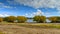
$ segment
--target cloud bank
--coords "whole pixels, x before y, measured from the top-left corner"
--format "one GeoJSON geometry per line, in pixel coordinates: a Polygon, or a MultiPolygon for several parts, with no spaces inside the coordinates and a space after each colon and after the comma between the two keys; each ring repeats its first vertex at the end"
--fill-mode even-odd
{"type": "Polygon", "coordinates": [[[11,15],[5,14],[0,14],[0,17],[7,17],[11,15]]]}
{"type": "Polygon", "coordinates": [[[14,7],[7,5],[3,4],[5,3],[0,2],[0,8],[10,8],[8,9],[12,8],[10,9],[15,8],[17,7],[14,7]]]}
{"type": "Polygon", "coordinates": [[[27,13],[24,15],[28,17],[29,16],[33,17],[37,15],[41,15],[39,16],[44,15],[44,14],[45,13],[40,10],[38,8],[36,12],[32,12],[31,14],[29,13],[27,13]]]}
{"type": "Polygon", "coordinates": [[[16,2],[20,4],[24,4],[23,5],[32,7],[37,8],[57,8],[55,9],[60,10],[60,0],[13,0],[16,2]]]}

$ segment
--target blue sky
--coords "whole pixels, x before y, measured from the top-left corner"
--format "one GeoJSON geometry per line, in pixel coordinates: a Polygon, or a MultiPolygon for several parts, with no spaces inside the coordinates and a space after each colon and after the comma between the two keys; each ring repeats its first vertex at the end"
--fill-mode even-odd
{"type": "Polygon", "coordinates": [[[54,16],[60,16],[60,0],[0,0],[0,17],[11,16],[11,15],[14,16],[21,16],[32,17],[36,15],[41,15],[41,14],[47,17],[54,16]]]}

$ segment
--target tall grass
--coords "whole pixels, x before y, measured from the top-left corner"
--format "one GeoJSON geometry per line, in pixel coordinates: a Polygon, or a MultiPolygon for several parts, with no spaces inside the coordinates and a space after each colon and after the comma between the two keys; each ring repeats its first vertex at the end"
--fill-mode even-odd
{"type": "Polygon", "coordinates": [[[0,31],[0,34],[6,34],[4,33],[0,31]]]}
{"type": "Polygon", "coordinates": [[[21,23],[17,25],[22,26],[34,28],[60,28],[60,24],[55,23],[57,24],[53,23],[55,24],[51,23],[53,24],[49,23],[51,24],[43,23],[37,23],[39,24],[35,23],[37,24],[31,24],[21,23]]]}

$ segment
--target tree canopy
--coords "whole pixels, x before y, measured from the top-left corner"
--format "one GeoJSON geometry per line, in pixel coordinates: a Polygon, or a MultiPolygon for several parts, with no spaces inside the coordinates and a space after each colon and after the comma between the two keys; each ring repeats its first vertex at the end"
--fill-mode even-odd
{"type": "Polygon", "coordinates": [[[27,21],[27,18],[24,16],[17,16],[18,23],[19,22],[21,23],[27,21]]]}
{"type": "Polygon", "coordinates": [[[45,16],[34,16],[33,19],[34,21],[39,22],[45,22],[46,18],[45,16]]]}

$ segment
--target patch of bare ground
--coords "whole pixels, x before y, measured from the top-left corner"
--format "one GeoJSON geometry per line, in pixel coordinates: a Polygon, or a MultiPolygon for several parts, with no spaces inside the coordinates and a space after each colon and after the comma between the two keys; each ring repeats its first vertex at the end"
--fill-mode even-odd
{"type": "Polygon", "coordinates": [[[11,25],[4,24],[6,25],[2,24],[2,26],[0,23],[0,31],[4,32],[2,33],[11,34],[60,34],[60,29],[56,29],[52,28],[53,29],[49,28],[47,29],[45,28],[46,29],[42,28],[32,28],[24,27],[16,25],[10,24],[11,25]]]}

